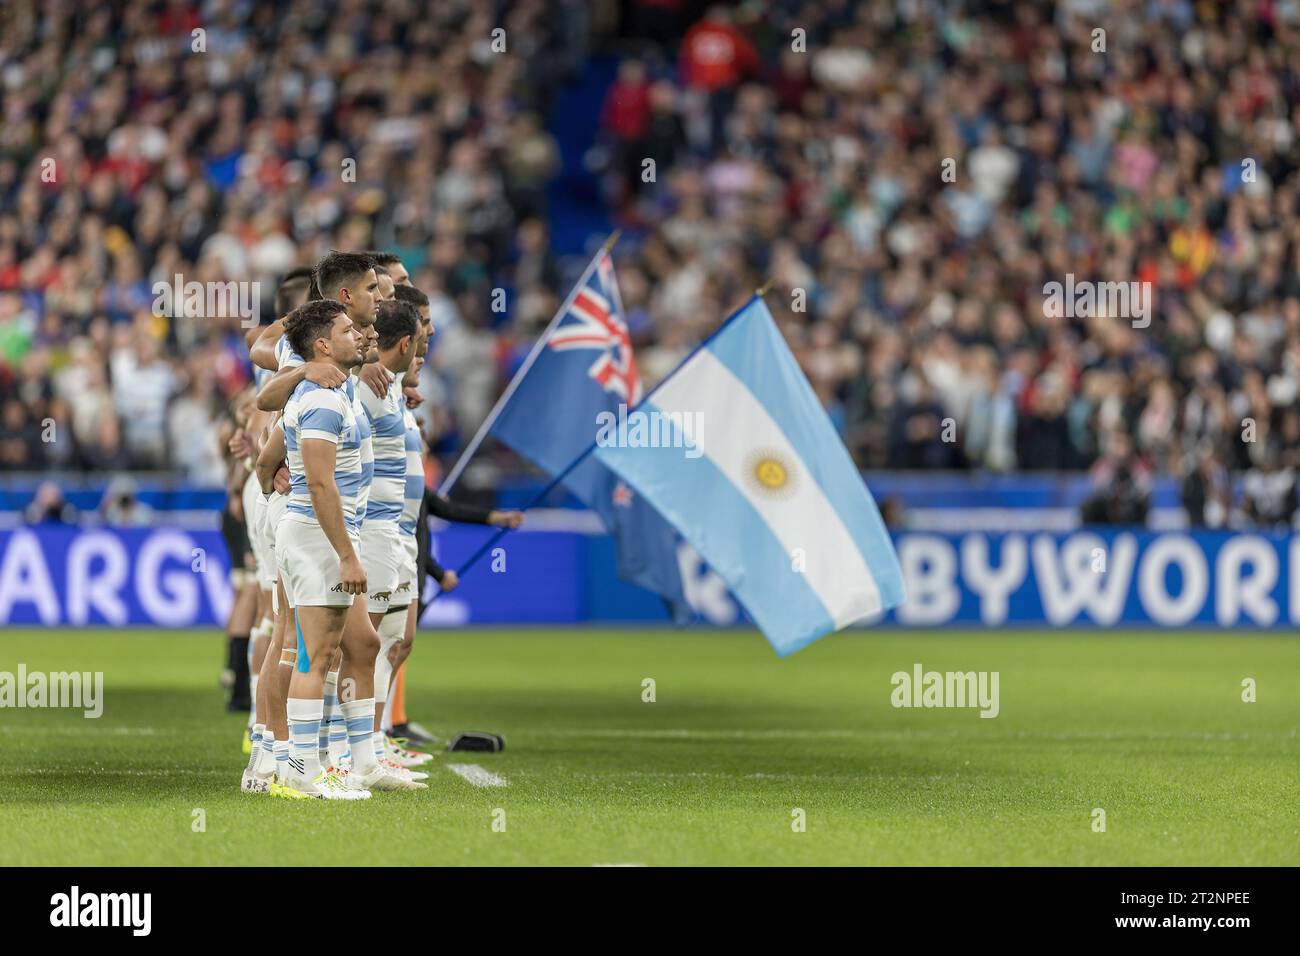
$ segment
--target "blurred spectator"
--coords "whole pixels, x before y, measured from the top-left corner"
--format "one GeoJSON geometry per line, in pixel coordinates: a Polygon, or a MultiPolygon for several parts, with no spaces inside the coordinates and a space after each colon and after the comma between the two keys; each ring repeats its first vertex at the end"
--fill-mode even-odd
{"type": "Polygon", "coordinates": [[[947,468],[953,466],[956,461],[955,423],[945,419],[942,407],[934,398],[932,387],[922,379],[916,382],[914,398],[897,403],[890,431],[890,465],[895,468],[914,469],[947,468]]]}
{"type": "Polygon", "coordinates": [[[1081,519],[1086,524],[1145,525],[1150,507],[1150,468],[1135,452],[1128,434],[1117,431],[1108,436],[1106,451],[1089,472],[1095,493],[1083,504],[1081,519]]]}
{"type": "Polygon", "coordinates": [[[33,500],[24,511],[24,523],[29,525],[46,524],[75,524],[77,520],[77,510],[66,501],[61,490],[52,480],[41,483],[38,487],[33,500]]]}
{"type": "Polygon", "coordinates": [[[1282,466],[1280,453],[1273,447],[1269,447],[1261,454],[1259,464],[1248,471],[1244,477],[1242,508],[1246,520],[1254,527],[1264,529],[1287,529],[1293,526],[1300,503],[1297,499],[1296,476],[1291,468],[1282,466]]]}
{"type": "MultiPolygon", "coordinates": [[[[244,316],[173,317],[155,308],[155,282],[260,283],[261,321],[269,320],[274,281],[292,266],[311,263],[330,248],[392,247],[404,255],[414,280],[432,294],[446,293],[446,312],[472,311],[471,328],[485,319],[494,281],[511,266],[516,222],[545,223],[548,185],[559,170],[559,145],[544,124],[559,85],[581,67],[590,20],[582,5],[519,0],[493,10],[468,0],[398,6],[370,18],[349,2],[328,16],[314,0],[295,0],[276,10],[251,4],[207,10],[133,0],[112,8],[75,0],[57,7],[7,4],[0,7],[0,116],[0,379],[0,470],[177,468],[196,482],[221,481],[214,429],[222,407],[252,376],[242,338],[244,316]],[[490,34],[498,24],[507,26],[507,51],[492,48],[490,34]],[[191,29],[206,28],[204,55],[193,55],[191,29]],[[60,426],[54,443],[39,440],[47,418],[60,426]]],[[[446,430],[472,428],[496,383],[492,335],[455,376],[472,394],[454,396],[470,419],[458,424],[450,413],[427,416],[446,430]]],[[[524,252],[527,283],[559,283],[543,232],[524,252]]],[[[427,392],[435,392],[433,364],[425,373],[427,392]]]]}
{"type": "Polygon", "coordinates": [[[14,399],[5,402],[0,417],[4,427],[0,432],[0,462],[4,467],[16,470],[33,469],[41,463],[40,442],[40,427],[37,421],[27,415],[26,410],[20,401],[14,399]]]}
{"type": "Polygon", "coordinates": [[[153,508],[138,501],[136,483],[128,477],[122,476],[113,480],[106,489],[100,508],[104,522],[109,525],[121,527],[138,527],[147,526],[153,521],[153,508]]]}
{"type": "Polygon", "coordinates": [[[167,463],[167,447],[165,423],[168,406],[176,386],[176,378],[169,364],[162,361],[156,341],[145,335],[139,335],[134,344],[115,351],[111,359],[113,378],[116,384],[114,396],[116,408],[125,427],[125,445],[133,460],[148,468],[161,467],[167,463]]]}
{"type": "Polygon", "coordinates": [[[1192,527],[1218,529],[1227,527],[1232,516],[1232,490],[1227,471],[1216,457],[1211,453],[1201,457],[1185,478],[1182,485],[1182,498],[1192,527]]]}
{"type": "Polygon", "coordinates": [[[707,9],[671,0],[589,5],[528,0],[397,5],[374,18],[347,2],[330,18],[311,0],[227,6],[208,25],[208,52],[192,57],[189,30],[204,19],[197,10],[132,0],[116,7],[75,0],[56,7],[0,6],[0,421],[0,469],[178,467],[197,480],[213,471],[212,444],[179,439],[212,431],[222,405],[249,380],[238,320],[153,317],[153,282],[185,278],[265,281],[332,248],[393,248],[431,299],[437,335],[423,378],[425,431],[442,455],[453,456],[479,424],[574,276],[549,243],[572,206],[557,208],[559,157],[589,150],[553,110],[561,84],[575,83],[600,109],[599,190],[589,190],[627,234],[614,251],[644,382],[651,387],[758,284],[774,279],[768,305],[859,466],[870,468],[1089,469],[1100,490],[1119,478],[1126,500],[1094,505],[1096,515],[1144,514],[1152,475],[1180,478],[1194,521],[1221,522],[1224,489],[1249,468],[1270,488],[1300,460],[1300,266],[1300,7],[1293,3],[751,4],[707,9]],[[1065,281],[1148,284],[1146,316],[1049,310],[1044,286],[1065,281]],[[599,71],[581,72],[588,48],[624,57],[612,87],[588,89],[599,71]],[[1105,11],[1115,15],[1105,57],[1091,52],[1091,30],[1105,11]],[[55,443],[32,441],[45,420],[67,417],[55,443]],[[508,315],[489,307],[496,287],[510,289],[508,315]],[[1251,459],[1267,446],[1282,456],[1272,469],[1251,459]],[[507,51],[492,49],[491,30],[507,27],[507,51]],[[641,182],[643,159],[656,161],[654,182],[641,182]]]}

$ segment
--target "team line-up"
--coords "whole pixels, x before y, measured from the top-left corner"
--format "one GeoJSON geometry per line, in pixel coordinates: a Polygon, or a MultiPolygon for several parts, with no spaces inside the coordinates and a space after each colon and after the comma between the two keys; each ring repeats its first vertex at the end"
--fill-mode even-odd
{"type": "Polygon", "coordinates": [[[415,769],[432,757],[404,746],[383,730],[395,679],[413,647],[425,572],[432,573],[444,590],[457,586],[455,571],[441,568],[428,553],[427,516],[516,528],[523,513],[483,509],[442,499],[425,491],[422,434],[411,408],[419,403],[414,386],[433,331],[427,295],[414,287],[398,256],[388,253],[330,252],[312,268],[292,271],[276,290],[275,323],[249,331],[247,339],[255,373],[254,388],[236,410],[237,429],[228,446],[247,474],[242,487],[243,516],[256,576],[256,625],[250,632],[251,707],[247,740],[251,748],[240,786],[244,792],[293,799],[368,799],[373,791],[426,790],[427,774],[415,769]]]}

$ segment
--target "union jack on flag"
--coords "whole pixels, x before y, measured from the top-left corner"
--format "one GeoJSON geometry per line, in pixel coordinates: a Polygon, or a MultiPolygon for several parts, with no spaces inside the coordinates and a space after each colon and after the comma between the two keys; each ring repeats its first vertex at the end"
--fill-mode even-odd
{"type": "Polygon", "coordinates": [[[622,309],[611,259],[608,253],[601,252],[596,268],[574,297],[566,314],[556,326],[547,342],[547,348],[563,351],[572,350],[593,350],[599,353],[588,369],[588,375],[604,389],[617,395],[630,407],[642,400],[643,388],[637,369],[628,327],[622,317],[622,309]]]}

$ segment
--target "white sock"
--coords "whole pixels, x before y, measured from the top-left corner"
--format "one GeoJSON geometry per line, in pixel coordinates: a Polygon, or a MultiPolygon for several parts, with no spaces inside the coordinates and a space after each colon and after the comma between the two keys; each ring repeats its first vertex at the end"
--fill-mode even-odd
{"type": "Polygon", "coordinates": [[[373,729],[375,701],[372,697],[345,702],[341,706],[342,715],[346,723],[348,742],[351,750],[353,770],[364,774],[376,766],[376,754],[373,744],[373,729]]]}
{"type": "MultiPolygon", "coordinates": [[[[338,676],[338,671],[327,672],[324,684],[323,696],[324,716],[320,729],[318,748],[322,765],[337,765],[336,757],[342,755],[331,746],[334,735],[333,723],[336,716],[341,720],[341,715],[338,711],[338,703],[336,691],[338,676]]],[[[346,735],[345,728],[340,732],[345,741],[346,735]]]]}
{"type": "Polygon", "coordinates": [[[253,725],[251,736],[251,750],[247,770],[252,771],[256,771],[258,760],[263,748],[262,744],[266,730],[264,725],[260,724],[253,725]]]}
{"type": "Polygon", "coordinates": [[[374,747],[377,759],[384,759],[388,756],[386,735],[381,731],[373,731],[374,747]]]}
{"type": "Polygon", "coordinates": [[[288,698],[287,710],[292,749],[289,771],[298,779],[313,780],[321,771],[317,747],[319,730],[323,715],[323,701],[319,698],[288,698]]]}
{"type": "Polygon", "coordinates": [[[268,728],[263,730],[262,744],[253,767],[254,771],[262,776],[268,776],[276,770],[276,756],[274,751],[275,737],[268,728]]]}
{"type": "Polygon", "coordinates": [[[287,780],[290,769],[289,759],[291,750],[291,745],[289,740],[274,739],[272,742],[275,771],[281,782],[287,780]]]}

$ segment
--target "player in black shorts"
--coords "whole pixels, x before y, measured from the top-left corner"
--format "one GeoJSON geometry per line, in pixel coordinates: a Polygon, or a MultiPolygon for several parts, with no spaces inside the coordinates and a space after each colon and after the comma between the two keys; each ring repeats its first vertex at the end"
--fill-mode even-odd
{"type": "Polygon", "coordinates": [[[248,658],[250,630],[255,622],[258,586],[253,571],[254,561],[243,514],[242,490],[248,473],[244,463],[235,459],[228,451],[229,438],[240,427],[252,405],[251,391],[235,397],[220,427],[220,445],[227,460],[227,498],[221,519],[221,532],[228,552],[231,584],[234,598],[226,626],[228,656],[222,682],[229,687],[230,694],[226,710],[247,712],[251,706],[250,673],[248,658]]]}

